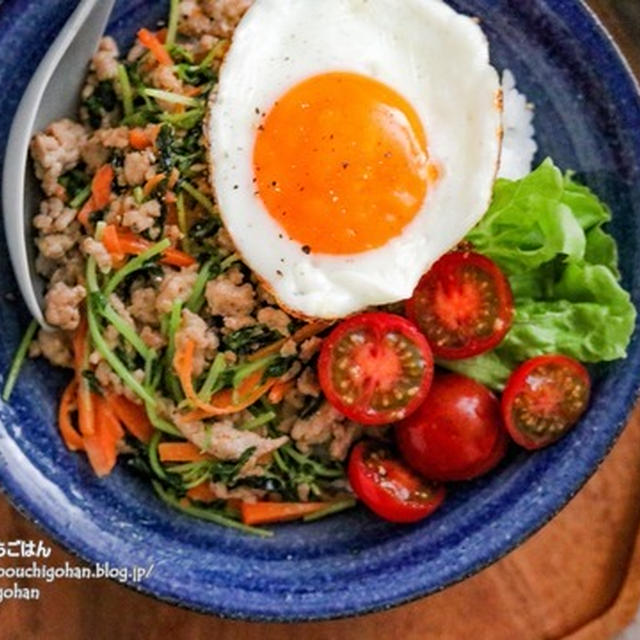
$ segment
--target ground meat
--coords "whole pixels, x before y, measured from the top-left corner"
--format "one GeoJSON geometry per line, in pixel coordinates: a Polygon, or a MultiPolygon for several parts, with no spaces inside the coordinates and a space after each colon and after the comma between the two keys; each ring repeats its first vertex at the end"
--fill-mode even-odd
{"type": "Polygon", "coordinates": [[[163,237],[169,239],[172,245],[172,246],[176,246],[183,239],[184,235],[180,230],[179,226],[172,224],[164,226],[163,237]]]}
{"type": "Polygon", "coordinates": [[[216,36],[223,37],[229,37],[234,31],[243,15],[249,8],[253,4],[253,0],[202,0],[201,4],[205,14],[211,18],[213,24],[212,25],[211,33],[216,36]]]}
{"type": "Polygon", "coordinates": [[[271,329],[278,331],[281,335],[286,337],[290,335],[289,326],[291,322],[291,318],[282,310],[271,307],[265,307],[258,312],[257,317],[258,322],[266,325],[271,329]]]}
{"type": "Polygon", "coordinates": [[[94,173],[109,160],[110,152],[95,135],[84,144],[81,151],[82,158],[90,172],[94,173]]]}
{"type": "Polygon", "coordinates": [[[255,305],[255,293],[251,284],[242,284],[242,275],[238,269],[231,269],[222,276],[208,283],[206,290],[206,298],[211,314],[219,316],[246,316],[251,314],[255,305]]]}
{"type": "Polygon", "coordinates": [[[85,262],[84,257],[79,250],[76,249],[66,254],[64,259],[54,271],[50,277],[50,284],[52,285],[58,282],[63,282],[69,286],[73,286],[84,281],[85,267],[85,262]]]}
{"type": "Polygon", "coordinates": [[[156,308],[159,313],[169,313],[175,301],[185,302],[189,297],[195,284],[198,274],[198,264],[187,268],[183,268],[179,271],[173,271],[167,270],[166,275],[161,284],[159,293],[156,300],[156,308]]]}
{"type": "Polygon", "coordinates": [[[97,241],[90,237],[86,237],[82,242],[82,251],[88,256],[92,256],[94,257],[99,268],[103,273],[109,272],[113,266],[113,261],[111,255],[101,242],[97,241]]]}
{"type": "Polygon", "coordinates": [[[114,39],[110,37],[103,37],[100,42],[98,50],[92,60],[91,68],[95,73],[99,81],[110,80],[117,77],[118,67],[118,60],[119,52],[118,47],[114,39]]]}
{"type": "Polygon", "coordinates": [[[128,153],[125,158],[124,165],[124,177],[128,185],[133,186],[141,185],[149,179],[154,173],[152,166],[155,162],[155,157],[152,151],[146,150],[144,151],[136,151],[128,153]]]}
{"type": "Polygon", "coordinates": [[[158,312],[156,308],[156,301],[157,295],[156,290],[152,287],[144,287],[133,290],[131,297],[131,303],[128,308],[129,313],[137,320],[146,325],[157,326],[159,322],[158,312]]]}
{"type": "Polygon", "coordinates": [[[266,495],[266,491],[244,487],[240,487],[229,489],[222,483],[210,483],[209,486],[215,498],[222,500],[236,499],[245,502],[254,503],[260,500],[266,495]]]}
{"type": "Polygon", "coordinates": [[[40,356],[44,357],[55,366],[64,367],[73,367],[73,359],[69,334],[62,331],[48,331],[40,330],[37,339],[32,342],[29,352],[30,357],[34,358],[40,356]]]}
{"type": "Polygon", "coordinates": [[[321,392],[320,386],[315,372],[313,369],[308,367],[300,375],[297,380],[297,388],[301,394],[308,396],[319,397],[321,392]]]}
{"type": "Polygon", "coordinates": [[[31,153],[34,160],[36,176],[41,180],[43,190],[47,195],[62,197],[65,192],[63,187],[58,183],[58,179],[65,173],[75,168],[80,160],[80,151],[86,140],[86,132],[83,126],[68,119],[63,119],[52,124],[45,131],[35,135],[31,143],[31,153]]]}
{"type": "Polygon", "coordinates": [[[129,145],[129,130],[125,127],[119,127],[115,128],[105,128],[97,130],[82,146],[81,151],[81,156],[90,172],[95,172],[110,159],[110,149],[126,149],[129,145]]]}
{"type": "Polygon", "coordinates": [[[45,297],[45,316],[46,320],[50,325],[55,326],[68,331],[72,331],[78,328],[80,320],[79,306],[86,296],[86,291],[84,287],[80,285],[70,287],[62,282],[58,282],[49,290],[45,297]]]}
{"type": "Polygon", "coordinates": [[[334,460],[345,461],[352,444],[362,435],[362,427],[354,422],[347,421],[342,423],[337,422],[332,425],[332,433],[333,439],[329,447],[329,454],[334,460]]]}
{"type": "Polygon", "coordinates": [[[158,331],[154,330],[149,326],[144,326],[141,332],[140,331],[140,336],[144,343],[150,348],[155,350],[159,350],[166,346],[167,342],[166,338],[158,331]]]}
{"type": "Polygon", "coordinates": [[[185,341],[191,340],[195,343],[195,347],[193,359],[193,373],[196,377],[203,372],[205,367],[205,363],[213,358],[219,345],[219,341],[217,336],[201,317],[185,309],[182,313],[182,321],[181,326],[175,337],[177,349],[181,349],[185,341]]]}
{"type": "Polygon", "coordinates": [[[64,232],[75,219],[76,215],[76,210],[66,207],[61,199],[54,197],[41,202],[39,215],[35,216],[33,220],[33,226],[43,234],[59,233],[64,232]]]}
{"type": "Polygon", "coordinates": [[[321,338],[316,337],[312,337],[302,343],[299,350],[300,359],[305,363],[311,360],[311,358],[319,352],[323,342],[321,338]]]}
{"type": "Polygon", "coordinates": [[[172,416],[175,424],[182,434],[202,450],[209,453],[219,460],[238,460],[247,449],[252,448],[257,449],[242,469],[246,473],[260,463],[268,455],[288,442],[289,438],[285,436],[273,439],[264,437],[254,432],[248,431],[242,431],[235,428],[231,420],[222,420],[212,425],[206,425],[202,422],[186,422],[180,413],[174,412],[172,416]]]}
{"type": "Polygon", "coordinates": [[[258,302],[263,303],[267,305],[273,306],[277,306],[277,301],[269,289],[261,283],[259,283],[256,288],[258,302]]]}
{"type": "Polygon", "coordinates": [[[135,322],[133,318],[129,312],[125,304],[117,294],[111,294],[109,297],[109,302],[112,307],[125,322],[131,326],[135,328],[135,322]]]}
{"type": "Polygon", "coordinates": [[[329,452],[332,458],[338,460],[344,460],[353,441],[358,438],[361,432],[360,426],[350,422],[326,401],[312,416],[306,419],[297,419],[291,429],[291,436],[300,450],[306,453],[315,445],[329,443],[329,452]]]}
{"type": "Polygon", "coordinates": [[[57,233],[46,235],[36,239],[36,244],[40,252],[45,258],[49,258],[53,260],[60,260],[65,257],[68,253],[77,243],[80,237],[80,233],[79,226],[75,223],[68,227],[65,233],[57,233]]]}
{"type": "MultiPolygon", "coordinates": [[[[182,93],[183,89],[182,83],[181,81],[174,72],[172,67],[165,65],[159,65],[151,72],[151,82],[154,87],[176,93],[182,93]]],[[[175,108],[176,104],[172,104],[171,107],[175,108]]]]}
{"type": "Polygon", "coordinates": [[[224,320],[225,333],[227,334],[256,324],[256,320],[251,316],[234,316],[230,317],[226,317],[224,320]]]}
{"type": "MultiPolygon", "coordinates": [[[[107,362],[100,360],[94,372],[97,379],[102,388],[106,389],[118,395],[122,395],[134,402],[138,403],[139,399],[127,386],[123,384],[121,379],[111,368],[107,362]]],[[[144,370],[138,369],[131,374],[140,383],[144,382],[145,375],[144,370]]]]}
{"type": "Polygon", "coordinates": [[[197,0],[183,0],[180,4],[180,32],[189,36],[199,36],[210,33],[212,29],[211,20],[201,9],[197,0]]]}
{"type": "Polygon", "coordinates": [[[216,235],[216,244],[223,250],[227,253],[231,254],[235,252],[235,246],[231,237],[225,227],[221,227],[218,231],[216,235]]]}
{"type": "Polygon", "coordinates": [[[162,212],[160,203],[155,199],[144,203],[135,208],[128,209],[124,214],[122,220],[123,225],[130,228],[136,233],[141,233],[149,229],[155,224],[156,220],[160,217],[162,212]]]}
{"type": "Polygon", "coordinates": [[[297,355],[298,347],[297,343],[292,339],[287,339],[280,350],[280,355],[285,358],[292,357],[297,355]]]}

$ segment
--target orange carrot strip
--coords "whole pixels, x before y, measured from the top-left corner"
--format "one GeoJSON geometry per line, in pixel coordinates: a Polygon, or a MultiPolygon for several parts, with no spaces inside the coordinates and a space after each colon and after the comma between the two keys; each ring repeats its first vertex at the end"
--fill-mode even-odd
{"type": "MultiPolygon", "coordinates": [[[[129,231],[119,230],[114,225],[107,225],[103,231],[103,243],[106,249],[111,253],[114,258],[121,254],[138,255],[144,252],[152,246],[149,242],[129,231]]],[[[196,259],[185,253],[174,248],[169,248],[163,252],[160,262],[164,264],[179,267],[186,267],[191,266],[196,263],[196,259]]]]}
{"type": "Polygon", "coordinates": [[[96,173],[92,182],[92,197],[95,210],[101,210],[109,204],[111,195],[111,188],[114,177],[114,171],[110,164],[102,166],[96,173]]]}
{"type": "MultiPolygon", "coordinates": [[[[320,333],[329,327],[332,323],[324,321],[317,321],[306,325],[297,331],[289,338],[296,343],[300,343],[320,333]]],[[[252,354],[247,360],[251,362],[263,359],[268,356],[279,352],[288,339],[284,339],[267,346],[252,354]]]]}
{"type": "Polygon", "coordinates": [[[113,225],[106,225],[103,231],[102,238],[102,242],[104,246],[111,255],[115,262],[119,262],[123,260],[125,256],[121,246],[116,227],[113,225]]]}
{"type": "Polygon", "coordinates": [[[158,445],[158,453],[160,461],[165,462],[192,462],[210,460],[211,456],[203,453],[193,444],[189,442],[163,442],[158,445]]]}
{"type": "Polygon", "coordinates": [[[89,226],[89,216],[94,212],[104,208],[109,204],[111,195],[111,187],[114,177],[114,171],[110,164],[106,164],[99,168],[92,180],[91,195],[89,199],[77,215],[78,220],[87,230],[89,226]]]}
{"type": "Polygon", "coordinates": [[[267,502],[259,502],[255,503],[243,502],[241,506],[241,511],[243,522],[248,525],[254,525],[288,521],[295,520],[319,511],[328,507],[330,503],[289,503],[267,502]]]}
{"type": "Polygon", "coordinates": [[[124,426],[132,435],[145,444],[149,442],[153,434],[153,427],[148,417],[146,410],[140,405],[133,403],[125,397],[110,393],[107,397],[108,403],[116,416],[124,426]]]}
{"type": "Polygon", "coordinates": [[[81,436],[74,427],[71,420],[71,414],[77,410],[77,398],[78,384],[75,377],[66,388],[62,396],[59,408],[59,429],[64,442],[71,451],[76,451],[84,449],[83,440],[81,436]]]}
{"type": "Polygon", "coordinates": [[[136,150],[143,150],[153,145],[153,142],[147,134],[146,130],[139,128],[135,128],[130,131],[129,136],[129,142],[131,147],[136,150]]]}
{"type": "Polygon", "coordinates": [[[160,65],[173,65],[173,60],[158,36],[147,29],[143,28],[138,33],[138,38],[141,44],[150,50],[152,54],[160,65]]]}
{"type": "Polygon", "coordinates": [[[186,496],[191,500],[207,503],[214,502],[217,498],[216,494],[213,492],[208,483],[203,483],[199,485],[188,490],[186,496]]]}
{"type": "Polygon", "coordinates": [[[143,188],[143,192],[146,197],[149,197],[152,193],[165,178],[167,174],[163,173],[159,173],[152,176],[145,184],[143,188]]]}
{"type": "Polygon", "coordinates": [[[269,402],[273,404],[279,404],[283,399],[286,394],[295,386],[295,382],[293,380],[286,382],[279,382],[274,385],[270,391],[268,397],[269,402]]]}
{"type": "Polygon", "coordinates": [[[93,399],[96,413],[96,428],[95,433],[84,437],[84,446],[91,465],[97,476],[103,477],[109,474],[114,468],[117,457],[117,444],[124,434],[121,427],[103,397],[95,395],[93,399]]]}
{"type": "Polygon", "coordinates": [[[184,416],[186,420],[199,419],[209,416],[227,415],[240,412],[253,404],[261,397],[276,383],[277,379],[273,378],[260,385],[263,371],[256,371],[245,379],[236,390],[230,389],[224,389],[213,396],[209,402],[202,401],[194,390],[192,376],[195,345],[194,340],[186,340],[180,349],[176,350],[173,364],[187,399],[195,406],[196,410],[184,416]]]}

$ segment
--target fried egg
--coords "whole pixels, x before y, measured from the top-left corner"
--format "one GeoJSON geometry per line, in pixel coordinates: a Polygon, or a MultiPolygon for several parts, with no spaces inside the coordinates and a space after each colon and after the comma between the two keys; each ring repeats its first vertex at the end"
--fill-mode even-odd
{"type": "Polygon", "coordinates": [[[238,27],[220,73],[218,93],[212,103],[208,128],[213,186],[225,225],[246,263],[271,290],[283,307],[304,317],[339,318],[371,306],[397,302],[410,297],[422,274],[442,255],[456,245],[484,214],[490,201],[501,146],[501,95],[498,74],[489,62],[488,42],[477,23],[438,0],[256,0],[238,27]]]}

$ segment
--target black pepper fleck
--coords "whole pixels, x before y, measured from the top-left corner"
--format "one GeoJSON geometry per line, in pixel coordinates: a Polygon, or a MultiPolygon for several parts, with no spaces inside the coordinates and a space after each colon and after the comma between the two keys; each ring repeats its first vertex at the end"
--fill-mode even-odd
{"type": "Polygon", "coordinates": [[[306,245],[302,247],[302,251],[307,255],[309,255],[310,254],[312,250],[310,246],[306,245]]]}

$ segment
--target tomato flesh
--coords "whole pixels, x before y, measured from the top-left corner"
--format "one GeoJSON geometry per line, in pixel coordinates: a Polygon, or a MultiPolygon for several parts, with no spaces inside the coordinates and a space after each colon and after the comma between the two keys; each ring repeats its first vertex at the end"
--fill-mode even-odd
{"type": "Polygon", "coordinates": [[[502,398],[502,412],[506,426],[514,440],[523,447],[533,450],[541,448],[553,443],[563,436],[576,424],[587,408],[590,394],[590,379],[587,370],[578,362],[569,357],[558,355],[548,355],[531,359],[519,367],[510,378],[502,398]]]}
{"type": "Polygon", "coordinates": [[[459,481],[472,479],[488,472],[498,464],[506,453],[507,439],[503,428],[499,401],[487,388],[473,380],[457,374],[436,375],[427,399],[414,414],[396,425],[396,438],[401,455],[413,469],[425,477],[439,481],[459,481]]]}
{"type": "Polygon", "coordinates": [[[433,374],[433,357],[426,339],[410,321],[397,315],[382,313],[364,313],[343,321],[324,342],[318,364],[318,376],[323,391],[331,404],[350,419],[365,425],[382,425],[402,419],[417,409],[428,392],[433,374]]]}
{"type": "Polygon", "coordinates": [[[436,356],[446,359],[461,359],[478,355],[497,346],[511,327],[513,316],[513,298],[508,280],[496,264],[484,256],[471,252],[458,251],[444,255],[421,280],[406,308],[407,314],[425,334],[436,356]]]}
{"type": "Polygon", "coordinates": [[[360,442],[353,450],[349,461],[348,474],[350,483],[358,498],[379,516],[392,522],[409,523],[421,520],[432,514],[443,503],[445,496],[445,488],[441,485],[422,480],[402,463],[387,446],[372,440],[360,442]]]}

